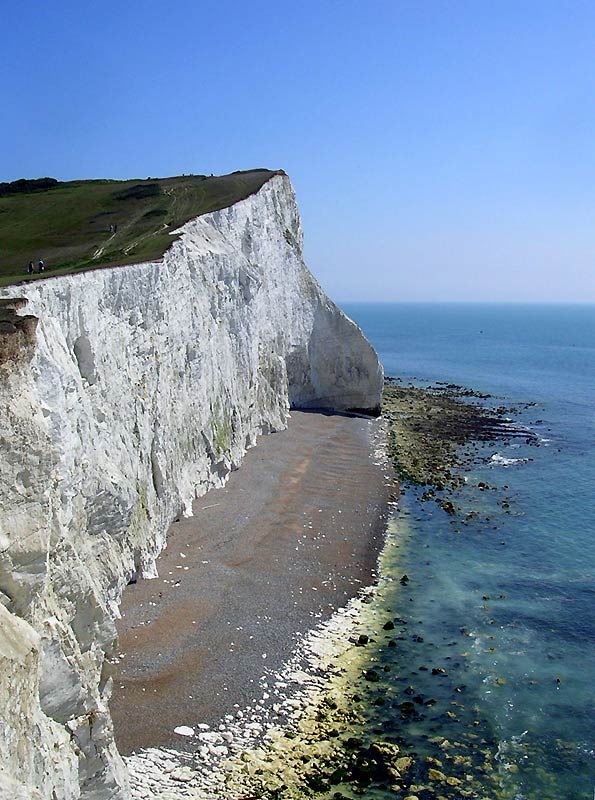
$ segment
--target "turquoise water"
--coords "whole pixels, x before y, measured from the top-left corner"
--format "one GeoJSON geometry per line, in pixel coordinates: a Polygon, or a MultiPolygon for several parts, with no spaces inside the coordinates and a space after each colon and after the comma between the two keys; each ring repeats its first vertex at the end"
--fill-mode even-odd
{"type": "MultiPolygon", "coordinates": [[[[469,482],[456,499],[465,510],[478,513],[467,525],[452,519],[432,503],[422,504],[413,488],[403,494],[398,520],[404,535],[395,569],[410,576],[405,588],[397,582],[390,603],[405,620],[397,646],[391,650],[406,690],[437,699],[433,712],[406,719],[407,746],[423,754],[433,733],[441,734],[474,752],[473,724],[478,725],[484,743],[496,752],[495,764],[504,797],[519,800],[592,800],[595,780],[595,306],[491,306],[412,304],[347,304],[344,311],[358,323],[379,352],[386,374],[418,382],[447,381],[495,395],[502,404],[536,403],[523,409],[515,421],[538,434],[539,447],[523,442],[488,444],[467,476],[469,482]],[[491,492],[477,490],[480,479],[497,488],[491,492]],[[441,665],[445,674],[435,675],[425,665],[441,665]]],[[[386,709],[379,709],[377,723],[399,736],[405,721],[391,718],[386,709]]]]}

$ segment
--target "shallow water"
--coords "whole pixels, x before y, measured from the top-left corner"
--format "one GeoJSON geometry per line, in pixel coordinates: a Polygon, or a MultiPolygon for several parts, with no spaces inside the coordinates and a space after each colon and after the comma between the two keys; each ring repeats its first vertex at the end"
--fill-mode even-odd
{"type": "Polygon", "coordinates": [[[398,577],[406,573],[410,581],[389,583],[380,601],[403,623],[395,625],[395,647],[382,649],[381,659],[389,668],[374,690],[396,694],[394,701],[368,705],[369,725],[405,739],[408,752],[436,757],[434,736],[447,737],[451,764],[457,754],[463,772],[471,773],[491,791],[490,773],[497,775],[503,798],[591,800],[595,779],[595,518],[593,491],[595,483],[595,307],[361,304],[344,307],[376,346],[387,374],[418,382],[447,381],[496,395],[498,405],[537,403],[521,410],[516,421],[539,435],[539,448],[520,441],[483,446],[456,502],[467,512],[478,512],[465,524],[452,519],[433,503],[421,503],[415,489],[405,491],[396,520],[401,545],[387,551],[384,569],[398,577]],[[400,714],[400,704],[408,696],[419,697],[414,713],[400,714]],[[477,482],[486,481],[494,490],[479,491],[477,482]]]}

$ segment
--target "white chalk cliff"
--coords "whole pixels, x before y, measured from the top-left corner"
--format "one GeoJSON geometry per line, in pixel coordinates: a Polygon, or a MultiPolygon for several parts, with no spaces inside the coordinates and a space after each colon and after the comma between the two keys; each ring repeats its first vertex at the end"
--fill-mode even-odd
{"type": "Polygon", "coordinates": [[[181,513],[191,513],[192,499],[224,481],[259,434],[284,427],[290,406],[373,410],[379,406],[383,375],[376,354],[359,329],[324,294],[303,263],[300,217],[288,177],[276,175],[254,195],[230,207],[189,221],[161,261],[52,278],[0,290],[0,297],[27,298],[23,314],[31,316],[23,330],[7,321],[0,326],[0,798],[30,800],[128,798],[126,772],[114,743],[108,705],[110,683],[104,661],[114,646],[114,620],[123,588],[133,576],[151,577],[170,522],[181,513]]]}

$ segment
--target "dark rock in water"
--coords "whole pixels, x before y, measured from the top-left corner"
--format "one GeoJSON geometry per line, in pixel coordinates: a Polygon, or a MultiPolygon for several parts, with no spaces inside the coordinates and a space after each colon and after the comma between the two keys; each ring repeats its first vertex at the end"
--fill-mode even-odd
{"type": "Polygon", "coordinates": [[[362,740],[356,737],[349,737],[344,744],[345,748],[349,750],[359,750],[362,746],[362,740]]]}
{"type": "MultiPolygon", "coordinates": [[[[371,758],[366,750],[358,752],[354,762],[351,766],[351,779],[357,783],[366,786],[371,782],[374,776],[378,772],[379,764],[371,758]]],[[[382,774],[377,777],[381,777],[382,774]]]]}
{"type": "Polygon", "coordinates": [[[396,627],[395,626],[392,620],[388,620],[383,626],[383,629],[389,631],[387,630],[392,630],[396,627]]]}
{"type": "Polygon", "coordinates": [[[408,576],[409,575],[404,574],[401,578],[400,581],[401,585],[406,585],[409,581],[410,580],[408,576]]]}
{"type": "Polygon", "coordinates": [[[431,673],[433,675],[445,675],[447,674],[445,669],[441,667],[434,667],[436,668],[432,668],[431,673]]]}
{"type": "Polygon", "coordinates": [[[364,646],[368,644],[369,642],[369,638],[368,636],[364,634],[360,634],[357,641],[357,646],[364,646]]]}
{"type": "Polygon", "coordinates": [[[315,774],[307,774],[305,777],[305,781],[312,790],[317,793],[321,793],[326,792],[330,790],[330,786],[327,782],[322,776],[315,774]]]}
{"type": "Polygon", "coordinates": [[[455,515],[456,511],[455,507],[452,501],[448,500],[442,500],[438,503],[446,513],[450,515],[455,515]]]}
{"type": "Polygon", "coordinates": [[[400,704],[400,709],[403,714],[408,715],[413,714],[415,710],[415,704],[411,701],[405,701],[400,704]]]}
{"type": "Polygon", "coordinates": [[[378,682],[380,679],[380,675],[377,671],[373,669],[365,670],[364,676],[367,681],[372,682],[378,682]]]}
{"type": "MultiPolygon", "coordinates": [[[[331,785],[335,785],[339,784],[343,782],[347,779],[347,771],[343,768],[337,768],[329,777],[329,781],[331,785]]],[[[340,792],[335,792],[333,795],[334,800],[348,800],[345,795],[340,792]]]]}

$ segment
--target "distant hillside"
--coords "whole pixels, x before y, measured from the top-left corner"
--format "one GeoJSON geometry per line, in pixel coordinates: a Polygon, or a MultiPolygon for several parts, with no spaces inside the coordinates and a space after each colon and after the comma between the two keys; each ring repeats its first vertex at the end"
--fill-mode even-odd
{"type": "Polygon", "coordinates": [[[258,169],[211,177],[195,175],[128,181],[98,180],[59,182],[49,178],[0,183],[0,286],[50,275],[159,259],[175,238],[170,232],[194,217],[229,206],[258,191],[266,181],[279,172],[258,169]],[[29,261],[34,261],[36,271],[31,277],[26,273],[29,261]],[[38,259],[43,259],[47,272],[37,274],[38,259]]]}

